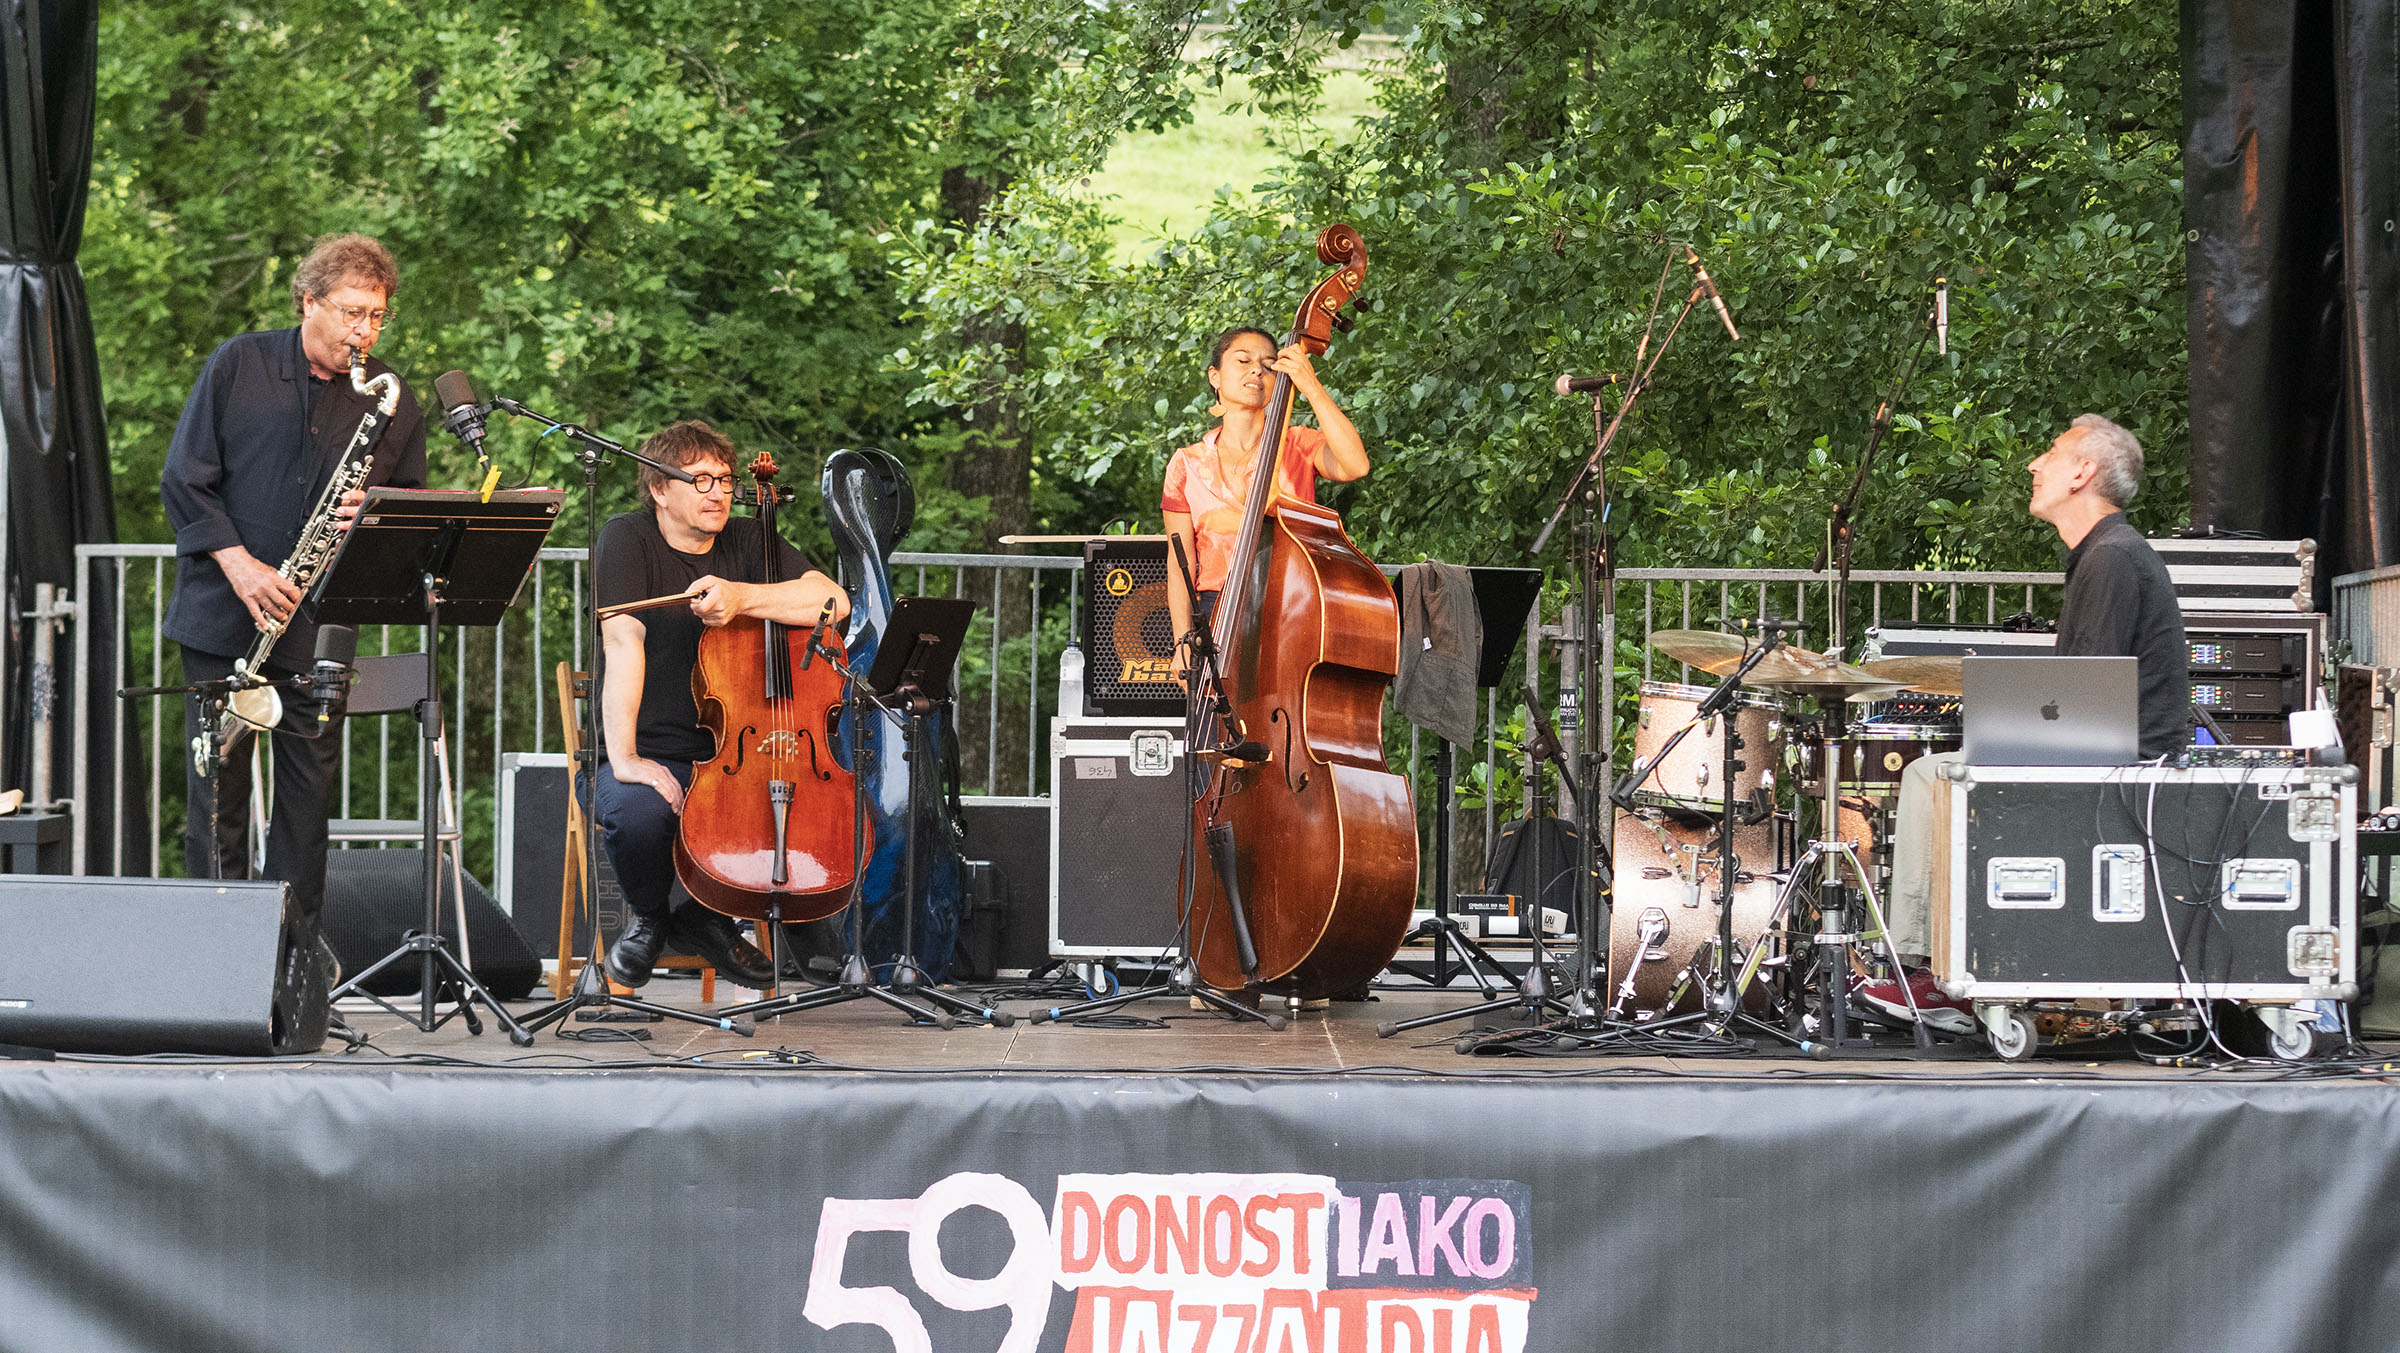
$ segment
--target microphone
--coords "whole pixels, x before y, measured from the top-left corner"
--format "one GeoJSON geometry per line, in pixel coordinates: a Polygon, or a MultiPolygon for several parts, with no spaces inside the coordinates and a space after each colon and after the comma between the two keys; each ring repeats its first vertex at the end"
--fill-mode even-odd
{"type": "Polygon", "coordinates": [[[1761,618],[1743,618],[1738,623],[1738,628],[1745,632],[1801,633],[1806,630],[1806,621],[1787,620],[1771,616],[1761,618]]]}
{"type": "Polygon", "coordinates": [[[437,399],[444,409],[444,428],[475,453],[479,463],[489,462],[485,446],[485,408],[478,399],[470,377],[462,370],[450,370],[438,376],[434,384],[437,399]]]}
{"type": "Polygon", "coordinates": [[[834,599],[829,597],[825,602],[819,616],[812,626],[807,640],[804,644],[798,670],[807,671],[816,651],[822,627],[830,621],[834,608],[834,599]]]}
{"type": "Polygon", "coordinates": [[[1937,341],[1937,354],[1947,356],[1947,331],[1949,326],[1948,307],[1948,287],[1946,276],[1936,276],[1935,327],[1937,341]]]}
{"type": "Polygon", "coordinates": [[[1740,336],[1725,304],[1711,276],[1695,251],[1686,246],[1687,263],[1694,270],[1699,290],[1708,297],[1732,340],[1738,344],[1740,336]]]}
{"type": "Polygon", "coordinates": [[[1563,372],[1556,379],[1553,387],[1555,392],[1562,397],[1578,393],[1588,392],[1623,383],[1625,378],[1618,373],[1606,373],[1601,375],[1580,377],[1563,372]]]}
{"type": "Polygon", "coordinates": [[[354,627],[327,624],[319,628],[309,686],[311,696],[318,706],[318,721],[320,725],[328,724],[337,708],[346,701],[348,679],[356,649],[357,633],[354,627]]]}

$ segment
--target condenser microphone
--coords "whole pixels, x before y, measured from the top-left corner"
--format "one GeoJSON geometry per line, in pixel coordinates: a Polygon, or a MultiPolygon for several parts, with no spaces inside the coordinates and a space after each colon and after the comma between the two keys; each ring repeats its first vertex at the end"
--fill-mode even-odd
{"type": "Polygon", "coordinates": [[[1592,376],[1575,376],[1570,373],[1562,373],[1556,378],[1553,388],[1558,395],[1565,396],[1593,391],[1624,383],[1622,374],[1608,373],[1592,376]]]}
{"type": "Polygon", "coordinates": [[[475,453],[479,463],[489,462],[485,447],[485,407],[478,398],[468,375],[463,370],[450,370],[437,377],[434,384],[436,396],[444,411],[444,428],[475,453]]]}
{"type": "Polygon", "coordinates": [[[1949,326],[1948,305],[1948,284],[1945,276],[1936,276],[1935,329],[1937,340],[1937,354],[1947,356],[1947,331],[1949,326]]]}
{"type": "Polygon", "coordinates": [[[824,627],[831,619],[836,604],[830,596],[824,603],[819,615],[802,647],[799,670],[807,671],[818,645],[824,627]]]}
{"type": "Polygon", "coordinates": [[[354,627],[327,624],[319,627],[309,685],[311,697],[318,707],[318,723],[329,724],[334,713],[346,699],[348,681],[356,649],[357,633],[354,627]]]}
{"type": "Polygon", "coordinates": [[[1740,336],[1730,315],[1729,311],[1709,273],[1696,252],[1686,246],[1687,263],[1694,271],[1698,287],[1709,299],[1732,340],[1738,344],[1740,336]]]}

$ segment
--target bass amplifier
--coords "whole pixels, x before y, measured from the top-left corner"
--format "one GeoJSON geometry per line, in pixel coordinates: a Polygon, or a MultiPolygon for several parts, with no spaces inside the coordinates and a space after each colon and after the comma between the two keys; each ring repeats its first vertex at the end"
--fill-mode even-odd
{"type": "Polygon", "coordinates": [[[2356,772],[2347,766],[2015,767],[1943,766],[1935,797],[1947,840],[1935,843],[1934,971],[1945,991],[1975,1001],[2114,999],[2348,1000],[2356,994],[2356,772]]]}
{"type": "Polygon", "coordinates": [[[1052,796],[1049,954],[1058,958],[1155,957],[1175,953],[1179,875],[1190,824],[1181,722],[1125,718],[1060,720],[1051,724],[1052,796]]]}
{"type": "Polygon", "coordinates": [[[1185,709],[1185,693],[1171,671],[1176,637],[1168,596],[1169,544],[1163,535],[1094,538],[1085,544],[1085,600],[1082,645],[1085,656],[1085,710],[1060,710],[1062,718],[1083,715],[1180,719],[1185,709]]]}

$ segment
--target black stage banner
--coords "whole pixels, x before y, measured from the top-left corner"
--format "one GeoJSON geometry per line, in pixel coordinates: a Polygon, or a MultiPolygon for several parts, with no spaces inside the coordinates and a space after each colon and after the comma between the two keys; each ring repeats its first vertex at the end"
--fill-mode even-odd
{"type": "Polygon", "coordinates": [[[64,1067],[0,1071],[0,1347],[10,1350],[792,1349],[962,1353],[1509,1353],[1525,1350],[1765,1348],[2330,1350],[2389,1347],[2400,1298],[2400,1106],[2387,1086],[2138,1082],[1515,1080],[1338,1078],[64,1067]]]}
{"type": "Polygon", "coordinates": [[[2400,231],[2400,4],[2393,0],[2182,0],[2182,35],[2192,523],[2197,526],[2319,541],[2319,603],[2334,576],[2400,562],[2400,231]]]}

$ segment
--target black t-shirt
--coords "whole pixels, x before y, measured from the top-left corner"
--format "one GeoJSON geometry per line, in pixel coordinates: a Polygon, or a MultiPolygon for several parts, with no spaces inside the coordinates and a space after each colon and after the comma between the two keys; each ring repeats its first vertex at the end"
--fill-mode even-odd
{"type": "MultiPolygon", "coordinates": [[[[652,510],[615,516],[604,525],[600,538],[596,598],[600,607],[684,592],[705,575],[746,583],[765,582],[762,525],[756,517],[731,518],[707,554],[689,554],[672,547],[663,537],[652,510]]],[[[637,753],[652,760],[701,761],[713,754],[712,739],[699,725],[690,682],[705,625],[680,604],[637,613],[644,626],[645,672],[636,728],[637,753]]],[[[814,567],[799,550],[779,538],[777,581],[797,580],[814,567]]]]}
{"type": "Polygon", "coordinates": [[[2067,557],[2065,590],[2055,650],[2063,656],[2133,656],[2139,660],[2140,753],[2146,758],[2168,754],[2190,744],[2190,687],[2186,635],[2169,574],[2153,548],[2118,512],[2100,520],[2067,557]]]}

